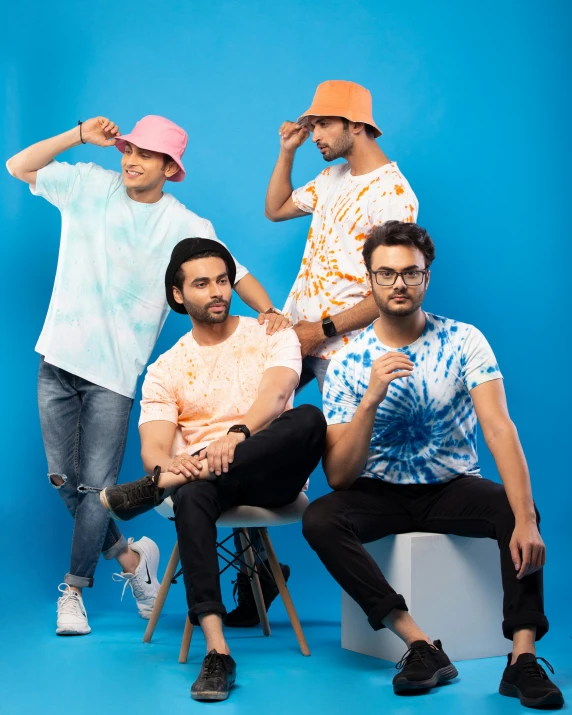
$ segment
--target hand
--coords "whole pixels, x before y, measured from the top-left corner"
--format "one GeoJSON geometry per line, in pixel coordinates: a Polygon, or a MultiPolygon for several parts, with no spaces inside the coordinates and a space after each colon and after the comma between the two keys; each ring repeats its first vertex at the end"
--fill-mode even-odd
{"type": "Polygon", "coordinates": [[[397,352],[391,352],[375,360],[372,365],[370,380],[365,396],[376,406],[380,404],[386,397],[389,385],[392,381],[409,376],[414,367],[414,363],[403,353],[397,352]]]}
{"type": "Polygon", "coordinates": [[[518,523],[517,521],[509,546],[514,566],[517,573],[517,579],[519,580],[539,570],[544,566],[546,558],[546,549],[536,523],[531,522],[527,523],[518,523]]]}
{"type": "Polygon", "coordinates": [[[222,472],[228,472],[229,466],[233,461],[235,449],[238,444],[246,439],[245,434],[238,432],[232,432],[212,442],[200,452],[199,459],[207,458],[209,472],[213,473],[217,476],[220,476],[222,472]]]}
{"type": "Polygon", "coordinates": [[[116,138],[120,136],[119,127],[110,120],[104,117],[97,117],[84,121],[81,126],[81,135],[85,143],[89,143],[97,146],[106,147],[115,145],[116,138]]]}
{"type": "Polygon", "coordinates": [[[179,474],[184,476],[188,479],[192,480],[199,477],[203,465],[198,457],[185,454],[181,454],[176,457],[166,465],[162,472],[170,472],[174,474],[179,474]]]}
{"type": "Polygon", "coordinates": [[[261,326],[265,322],[267,323],[266,330],[267,335],[271,335],[282,330],[292,327],[292,323],[290,319],[274,309],[272,309],[272,312],[268,312],[260,313],[258,317],[258,321],[261,326]]]}
{"type": "Polygon", "coordinates": [[[284,149],[285,151],[294,152],[306,141],[310,134],[308,127],[299,125],[295,122],[286,121],[281,126],[279,130],[280,142],[281,149],[284,149]]]}
{"type": "Polygon", "coordinates": [[[321,322],[314,322],[302,320],[297,323],[294,327],[300,342],[302,358],[311,353],[326,339],[323,331],[321,322]]]}

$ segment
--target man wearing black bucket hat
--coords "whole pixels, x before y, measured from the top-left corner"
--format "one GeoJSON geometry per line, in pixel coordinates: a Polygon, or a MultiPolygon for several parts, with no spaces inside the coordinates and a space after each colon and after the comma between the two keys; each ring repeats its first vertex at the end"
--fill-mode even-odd
{"type": "Polygon", "coordinates": [[[148,369],[143,388],[140,423],[143,464],[150,475],[131,483],[108,487],[101,492],[101,503],[116,520],[128,520],[155,507],[168,496],[173,495],[177,532],[191,622],[202,627],[206,641],[207,654],[199,677],[190,691],[197,700],[225,700],[235,680],[236,666],[222,632],[222,619],[226,612],[221,597],[216,546],[216,522],[222,511],[239,504],[268,507],[282,506],[294,501],[322,456],[325,438],[325,418],[320,410],[308,404],[290,410],[301,370],[300,342],[292,328],[271,335],[254,319],[229,315],[229,311],[236,268],[230,253],[218,243],[205,239],[186,239],[175,246],[165,279],[167,301],[178,313],[188,312],[194,327],[148,369]]]}

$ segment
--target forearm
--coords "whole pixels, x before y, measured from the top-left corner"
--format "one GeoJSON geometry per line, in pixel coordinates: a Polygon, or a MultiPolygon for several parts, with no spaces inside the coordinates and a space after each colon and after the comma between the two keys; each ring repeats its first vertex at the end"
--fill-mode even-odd
{"type": "Polygon", "coordinates": [[[167,466],[171,463],[172,459],[169,451],[155,445],[142,446],[141,457],[146,474],[151,474],[156,466],[160,466],[161,470],[165,470],[167,466]]]}
{"type": "Polygon", "coordinates": [[[79,126],[74,128],[54,137],[40,141],[23,150],[8,160],[7,165],[8,170],[12,176],[20,179],[24,179],[25,175],[33,173],[43,168],[57,156],[67,150],[81,143],[80,138],[79,126]]]}
{"type": "Polygon", "coordinates": [[[485,435],[486,442],[493,456],[506,491],[508,499],[517,523],[522,522],[536,522],[536,517],[528,468],[515,426],[510,420],[492,435],[485,435]]]}
{"type": "Polygon", "coordinates": [[[277,220],[276,214],[282,207],[292,194],[293,188],[291,179],[291,175],[294,157],[294,152],[281,150],[276,164],[270,179],[267,191],[265,205],[265,213],[266,217],[272,220],[277,220]]]}
{"type": "Polygon", "coordinates": [[[374,422],[378,405],[370,403],[364,398],[358,407],[351,422],[345,424],[343,432],[339,439],[327,450],[323,460],[323,466],[329,486],[336,490],[348,489],[361,474],[368,458],[374,422]]]}
{"type": "Polygon", "coordinates": [[[273,306],[269,296],[263,287],[257,279],[249,273],[242,278],[235,286],[235,291],[243,301],[247,305],[258,313],[263,313],[273,306]]]}
{"type": "Polygon", "coordinates": [[[250,431],[251,435],[256,433],[267,427],[270,423],[284,412],[289,398],[293,392],[270,390],[264,390],[259,392],[257,397],[246,414],[243,421],[250,431]]]}
{"type": "Polygon", "coordinates": [[[351,308],[335,315],[331,316],[335,326],[337,335],[343,334],[367,327],[380,315],[372,295],[369,295],[351,308]]]}

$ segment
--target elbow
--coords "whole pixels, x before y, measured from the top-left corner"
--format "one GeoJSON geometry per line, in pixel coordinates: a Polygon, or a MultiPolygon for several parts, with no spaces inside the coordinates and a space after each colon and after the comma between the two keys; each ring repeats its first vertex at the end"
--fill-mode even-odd
{"type": "Polygon", "coordinates": [[[6,167],[9,174],[15,178],[19,178],[17,172],[17,168],[15,164],[14,158],[10,158],[6,163],[6,167]]]}
{"type": "Polygon", "coordinates": [[[279,220],[277,214],[273,212],[267,207],[265,207],[264,214],[266,218],[272,222],[276,222],[279,220]]]}
{"type": "Polygon", "coordinates": [[[518,435],[516,427],[510,418],[505,419],[494,423],[484,428],[483,426],[483,435],[488,447],[490,448],[501,439],[501,441],[509,437],[516,437],[518,440],[518,435]]]}

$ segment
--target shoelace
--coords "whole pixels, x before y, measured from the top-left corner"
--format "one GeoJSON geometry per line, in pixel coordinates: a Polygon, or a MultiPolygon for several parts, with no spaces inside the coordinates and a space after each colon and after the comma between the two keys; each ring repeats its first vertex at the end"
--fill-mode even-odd
{"type": "Polygon", "coordinates": [[[437,648],[427,643],[423,645],[416,645],[408,649],[408,650],[401,659],[395,666],[397,670],[401,670],[407,665],[418,660],[427,666],[424,656],[437,648]]]}
{"type": "Polygon", "coordinates": [[[57,589],[63,594],[58,600],[58,610],[60,614],[73,615],[79,615],[84,616],[84,612],[82,607],[81,598],[79,595],[65,584],[60,584],[57,589]]]}
{"type": "Polygon", "coordinates": [[[129,499],[132,502],[147,501],[151,497],[155,502],[157,497],[157,488],[154,478],[151,483],[139,484],[130,488],[129,499]]]}
{"type": "Polygon", "coordinates": [[[222,672],[226,671],[226,667],[222,655],[216,652],[212,652],[206,656],[203,664],[204,674],[205,677],[210,677],[222,674],[222,672]]]}
{"type": "Polygon", "coordinates": [[[538,678],[543,680],[548,678],[547,674],[543,668],[538,662],[540,660],[544,662],[551,672],[552,674],[556,673],[549,662],[545,659],[541,657],[536,657],[535,661],[526,662],[523,667],[526,675],[532,678],[538,678]]]}
{"type": "Polygon", "coordinates": [[[239,606],[243,601],[243,603],[248,600],[248,596],[252,594],[250,583],[248,579],[244,574],[240,573],[234,581],[232,581],[233,587],[233,597],[235,605],[239,606]]]}
{"type": "Polygon", "coordinates": [[[124,581],[121,597],[122,602],[127,586],[130,586],[133,596],[137,599],[144,598],[145,594],[143,588],[137,575],[136,574],[120,573],[114,573],[112,576],[112,580],[116,582],[124,581]]]}

